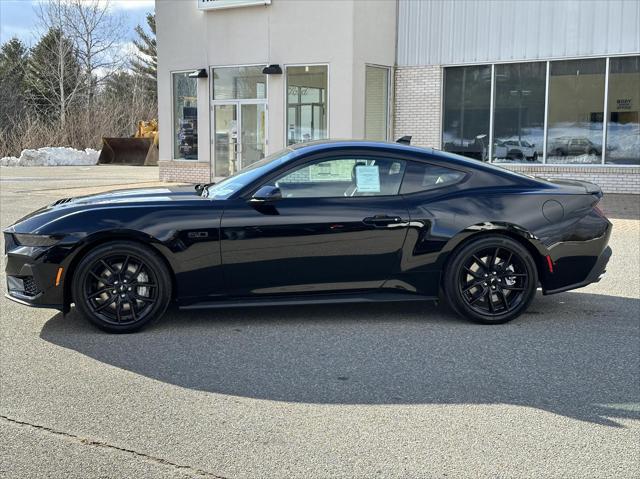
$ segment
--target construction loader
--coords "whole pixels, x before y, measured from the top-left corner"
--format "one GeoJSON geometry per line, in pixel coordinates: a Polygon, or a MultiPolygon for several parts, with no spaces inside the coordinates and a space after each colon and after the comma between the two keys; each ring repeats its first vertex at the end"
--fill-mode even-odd
{"type": "Polygon", "coordinates": [[[156,119],[149,121],[139,121],[137,127],[136,132],[133,137],[125,138],[103,138],[103,146],[99,157],[98,164],[117,164],[141,166],[158,166],[158,124],[156,119]]]}

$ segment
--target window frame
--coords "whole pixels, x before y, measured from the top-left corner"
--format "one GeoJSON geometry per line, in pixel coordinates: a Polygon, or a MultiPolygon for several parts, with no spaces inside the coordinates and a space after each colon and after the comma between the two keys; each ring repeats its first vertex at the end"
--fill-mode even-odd
{"type": "MultiPolygon", "coordinates": [[[[491,66],[491,86],[492,98],[495,91],[495,66],[506,64],[531,63],[542,62],[546,63],[545,106],[544,121],[542,162],[534,164],[520,163],[514,164],[514,166],[535,167],[550,165],[554,167],[591,168],[613,167],[618,168],[638,168],[640,164],[625,164],[607,163],[606,146],[608,134],[607,128],[609,108],[608,110],[610,66],[610,59],[615,58],[636,57],[640,54],[636,53],[606,54],[549,58],[545,59],[538,58],[532,59],[519,59],[489,62],[477,62],[442,64],[440,96],[440,143],[444,146],[444,135],[445,85],[446,69],[455,67],[470,66],[491,66]],[[605,59],[603,120],[602,131],[602,152],[599,163],[584,164],[574,163],[547,163],[548,136],[549,92],[551,63],[575,60],[590,60],[592,59],[605,59]]],[[[488,148],[489,159],[488,163],[504,166],[504,164],[493,162],[493,154],[494,132],[493,133],[494,100],[490,97],[490,116],[488,148]]]]}
{"type": "Polygon", "coordinates": [[[284,78],[283,85],[283,100],[284,104],[283,117],[284,124],[283,133],[283,144],[285,147],[294,146],[288,144],[288,112],[289,108],[288,95],[288,87],[289,85],[287,71],[289,67],[304,67],[325,66],[327,70],[326,106],[326,137],[324,140],[330,139],[330,118],[331,108],[330,104],[331,80],[331,67],[329,62],[318,62],[316,63],[289,63],[283,65],[283,74],[284,78]]]}
{"type": "MultiPolygon", "coordinates": [[[[250,184],[235,194],[232,198],[248,200],[262,187],[266,185],[274,179],[291,172],[295,169],[301,168],[317,162],[330,161],[334,159],[367,159],[371,160],[380,159],[403,161],[406,163],[410,161],[408,157],[391,152],[387,154],[376,151],[357,149],[350,150],[343,152],[323,152],[312,154],[295,160],[290,164],[270,173],[267,177],[258,179],[254,183],[250,184]]],[[[338,198],[358,200],[376,198],[398,198],[402,196],[399,191],[394,195],[354,196],[311,197],[307,198],[283,198],[279,201],[285,200],[314,199],[334,199],[338,198]]],[[[400,184],[400,188],[404,177],[404,172],[400,184]]]]}
{"type": "Polygon", "coordinates": [[[359,155],[332,155],[329,157],[323,157],[319,158],[293,166],[279,174],[272,177],[262,183],[256,190],[267,185],[271,181],[276,180],[301,169],[317,164],[331,161],[342,160],[348,161],[349,160],[375,160],[379,159],[382,160],[401,161],[405,163],[404,169],[401,174],[398,190],[397,194],[377,194],[361,196],[315,196],[288,198],[284,197],[278,201],[289,200],[304,200],[350,198],[366,199],[377,198],[393,198],[402,196],[400,192],[404,178],[408,161],[404,158],[390,158],[386,156],[378,155],[369,155],[361,154],[359,155]]]}
{"type": "MultiPolygon", "coordinates": [[[[412,197],[416,195],[427,194],[464,183],[471,177],[472,173],[469,171],[447,165],[446,166],[442,164],[420,159],[411,159],[406,161],[408,163],[413,162],[421,164],[425,164],[434,167],[443,168],[462,173],[462,176],[455,182],[423,190],[419,190],[411,193],[402,193],[402,188],[404,180],[404,175],[400,188],[400,195],[403,196],[412,197]]],[[[405,175],[408,168],[405,166],[405,175]]]]}
{"type": "Polygon", "coordinates": [[[379,64],[369,63],[364,64],[365,69],[364,76],[365,80],[364,85],[364,91],[363,112],[364,116],[363,127],[364,137],[366,137],[367,102],[366,91],[366,78],[367,68],[385,69],[387,73],[386,79],[387,83],[386,85],[387,89],[386,108],[386,117],[385,121],[386,125],[385,132],[385,139],[381,141],[389,141],[392,134],[391,127],[392,97],[392,92],[393,88],[392,81],[392,68],[394,67],[379,64]]]}
{"type": "MultiPolygon", "coordinates": [[[[169,72],[170,77],[171,119],[172,134],[171,135],[171,161],[180,162],[196,163],[202,161],[200,153],[200,148],[198,148],[198,157],[195,159],[179,158],[175,158],[175,150],[174,145],[175,137],[175,133],[174,129],[176,124],[175,111],[175,99],[174,78],[176,74],[193,73],[197,68],[191,69],[173,70],[169,72]]],[[[197,78],[193,78],[196,82],[196,108],[198,108],[199,99],[197,78]]],[[[198,134],[201,126],[198,123],[198,134]]]]}

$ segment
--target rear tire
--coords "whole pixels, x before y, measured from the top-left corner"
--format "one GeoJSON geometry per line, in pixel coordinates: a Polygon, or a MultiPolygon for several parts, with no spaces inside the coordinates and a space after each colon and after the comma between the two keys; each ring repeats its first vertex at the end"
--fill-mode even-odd
{"type": "Polygon", "coordinates": [[[140,330],[163,315],[170,301],[171,295],[171,280],[168,269],[159,256],[149,249],[136,243],[127,241],[115,241],[104,244],[89,252],[80,262],[74,274],[72,284],[72,294],[76,307],[83,317],[102,330],[113,333],[128,333],[140,330]]]}
{"type": "Polygon", "coordinates": [[[491,234],[471,241],[460,248],[448,263],[444,277],[444,295],[451,308],[460,316],[484,324],[500,324],[513,320],[525,311],[535,296],[538,282],[537,268],[531,254],[519,243],[505,236],[491,234]]]}

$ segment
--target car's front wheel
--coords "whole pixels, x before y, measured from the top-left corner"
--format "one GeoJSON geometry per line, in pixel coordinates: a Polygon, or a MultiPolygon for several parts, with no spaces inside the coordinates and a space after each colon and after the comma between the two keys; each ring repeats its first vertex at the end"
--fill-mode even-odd
{"type": "Polygon", "coordinates": [[[455,253],[445,272],[444,289],[447,301],[453,310],[463,317],[482,323],[491,324],[503,323],[514,319],[524,312],[534,297],[538,283],[537,269],[533,258],[526,248],[519,243],[505,236],[491,235],[472,240],[455,253]]]}
{"type": "Polygon", "coordinates": [[[120,333],[135,332],[160,317],[165,312],[171,297],[171,280],[167,268],[157,254],[137,243],[126,241],[118,241],[104,244],[89,252],[80,262],[73,276],[72,287],[73,300],[80,313],[92,323],[98,327],[109,332],[120,333]]]}

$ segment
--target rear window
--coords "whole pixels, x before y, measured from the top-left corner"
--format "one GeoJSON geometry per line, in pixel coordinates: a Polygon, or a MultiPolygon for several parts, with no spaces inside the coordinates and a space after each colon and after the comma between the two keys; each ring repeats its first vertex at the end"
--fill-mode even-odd
{"type": "Polygon", "coordinates": [[[407,165],[400,192],[402,194],[408,194],[452,185],[464,179],[465,173],[447,168],[424,163],[420,163],[411,161],[407,165]]]}

